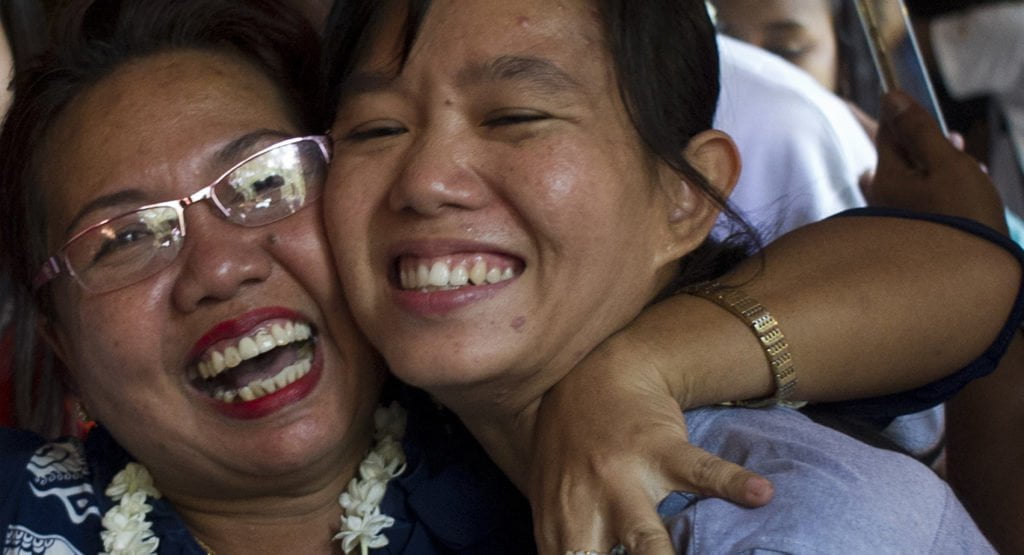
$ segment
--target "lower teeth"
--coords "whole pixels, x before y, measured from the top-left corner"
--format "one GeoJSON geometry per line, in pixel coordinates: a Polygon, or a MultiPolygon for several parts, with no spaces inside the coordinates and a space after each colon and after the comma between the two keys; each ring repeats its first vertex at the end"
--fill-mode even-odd
{"type": "Polygon", "coordinates": [[[284,368],[273,377],[261,380],[256,380],[236,390],[230,390],[218,389],[213,396],[220,401],[230,403],[251,401],[273,393],[297,381],[309,373],[311,366],[311,348],[304,347],[300,351],[301,360],[284,368]]]}

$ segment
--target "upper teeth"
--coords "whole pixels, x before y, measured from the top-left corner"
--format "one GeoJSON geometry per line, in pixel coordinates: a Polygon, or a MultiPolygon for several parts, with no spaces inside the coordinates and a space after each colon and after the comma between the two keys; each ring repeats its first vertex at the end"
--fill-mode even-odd
{"type": "Polygon", "coordinates": [[[248,336],[240,338],[236,344],[227,346],[223,351],[215,349],[210,350],[207,358],[199,362],[198,371],[201,377],[208,379],[215,377],[228,369],[238,366],[242,361],[252,359],[277,347],[287,345],[294,342],[307,340],[311,335],[311,329],[307,324],[296,322],[274,323],[269,329],[260,329],[248,336]]]}
{"type": "Polygon", "coordinates": [[[416,265],[402,265],[400,271],[400,284],[403,289],[419,289],[431,287],[451,288],[460,287],[470,284],[477,285],[492,284],[513,279],[516,273],[511,266],[502,267],[496,266],[488,266],[487,262],[478,258],[475,262],[464,261],[454,264],[448,261],[437,261],[430,265],[423,263],[416,265]]]}

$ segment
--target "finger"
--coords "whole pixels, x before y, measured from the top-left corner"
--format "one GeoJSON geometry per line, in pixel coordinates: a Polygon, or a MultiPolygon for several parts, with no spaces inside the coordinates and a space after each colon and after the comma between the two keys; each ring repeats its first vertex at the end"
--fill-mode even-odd
{"type": "Polygon", "coordinates": [[[774,491],[771,482],[765,478],[741,466],[719,458],[707,452],[688,444],[686,448],[699,452],[695,457],[682,457],[673,470],[680,484],[690,483],[701,495],[721,498],[748,507],[757,507],[767,504],[772,498],[774,491]]]}
{"type": "MultiPolygon", "coordinates": [[[[579,513],[566,520],[558,522],[553,526],[543,526],[549,532],[542,536],[538,534],[538,549],[541,554],[563,555],[568,552],[588,552],[607,553],[619,541],[612,527],[613,523],[609,507],[599,502],[591,502],[584,505],[590,509],[580,508],[579,513]]],[[[624,498],[618,497],[615,502],[621,503],[624,498]]],[[[535,534],[538,529],[535,524],[535,534]]]]}
{"type": "Polygon", "coordinates": [[[873,194],[880,188],[877,184],[886,181],[893,181],[901,183],[908,179],[916,179],[920,177],[921,166],[907,150],[892,125],[883,123],[879,130],[876,146],[878,156],[877,169],[869,189],[873,194]]]}
{"type": "Polygon", "coordinates": [[[647,496],[641,490],[636,490],[633,494],[623,500],[616,512],[616,526],[613,532],[614,536],[630,555],[671,555],[676,552],[664,523],[647,496]]]}
{"type": "MultiPolygon", "coordinates": [[[[675,552],[668,533],[663,522],[657,512],[654,503],[640,487],[623,493],[615,498],[614,506],[602,506],[603,516],[596,516],[589,526],[575,526],[565,529],[556,552],[560,555],[569,552],[587,552],[610,553],[615,545],[621,544],[630,555],[671,555],[675,552]]],[[[542,553],[548,552],[542,548],[542,553]]]]}
{"type": "Polygon", "coordinates": [[[887,130],[891,133],[890,137],[908,157],[908,165],[927,171],[939,165],[942,161],[953,149],[932,116],[907,95],[898,91],[886,94],[883,100],[880,135],[887,130]]]}
{"type": "Polygon", "coordinates": [[[948,137],[950,143],[958,150],[962,152],[965,150],[966,146],[964,136],[957,132],[951,132],[948,137]]]}

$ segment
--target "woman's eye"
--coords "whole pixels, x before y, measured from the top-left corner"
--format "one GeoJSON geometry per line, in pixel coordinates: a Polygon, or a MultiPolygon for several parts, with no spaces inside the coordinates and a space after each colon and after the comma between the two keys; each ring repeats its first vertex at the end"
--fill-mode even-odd
{"type": "Polygon", "coordinates": [[[502,113],[493,115],[484,121],[483,125],[489,127],[497,127],[506,126],[529,123],[550,119],[548,114],[537,112],[515,112],[511,113],[502,113]]]}
{"type": "Polygon", "coordinates": [[[118,264],[121,256],[128,256],[130,252],[152,243],[155,233],[143,224],[131,227],[118,229],[114,235],[102,242],[93,257],[93,263],[100,263],[109,264],[113,261],[118,264]]]}
{"type": "Polygon", "coordinates": [[[771,45],[767,45],[765,49],[772,53],[792,62],[800,59],[808,53],[814,45],[806,43],[786,43],[788,44],[771,45]]]}
{"type": "Polygon", "coordinates": [[[406,128],[397,124],[373,124],[361,126],[348,133],[344,136],[345,140],[352,141],[364,141],[381,138],[397,136],[408,132],[406,128]]]}

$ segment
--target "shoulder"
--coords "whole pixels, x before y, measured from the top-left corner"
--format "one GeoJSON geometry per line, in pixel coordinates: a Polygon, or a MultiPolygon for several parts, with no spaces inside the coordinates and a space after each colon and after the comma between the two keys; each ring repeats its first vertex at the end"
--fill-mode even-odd
{"type": "Polygon", "coordinates": [[[49,546],[46,552],[69,553],[88,552],[97,548],[98,530],[100,515],[82,443],[75,439],[47,441],[37,435],[22,431],[0,429],[0,498],[0,532],[3,538],[3,553],[32,552],[31,547],[40,545],[49,546]]]}
{"type": "Polygon", "coordinates": [[[758,409],[714,408],[687,412],[692,443],[768,477],[775,486],[775,497],[769,505],[756,509],[745,509],[721,500],[676,496],[661,507],[664,513],[672,513],[667,522],[680,546],[712,551],[765,549],[801,553],[856,552],[926,552],[953,527],[965,551],[986,551],[991,549],[950,490],[935,474],[909,457],[871,447],[815,423],[795,411],[783,409],[758,409]]]}

